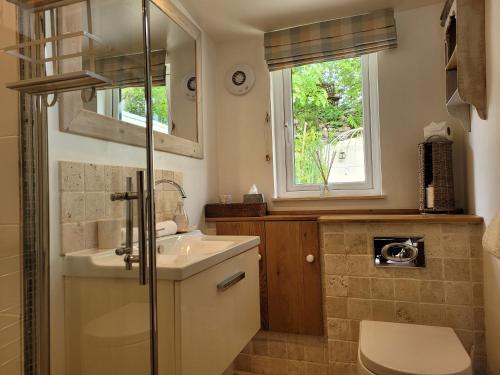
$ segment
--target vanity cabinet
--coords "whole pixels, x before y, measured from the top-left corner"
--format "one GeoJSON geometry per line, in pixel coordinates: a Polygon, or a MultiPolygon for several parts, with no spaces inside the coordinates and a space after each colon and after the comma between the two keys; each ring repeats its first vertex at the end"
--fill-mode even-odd
{"type": "Polygon", "coordinates": [[[256,333],[259,329],[257,250],[253,249],[223,262],[209,269],[180,282],[175,282],[175,340],[176,356],[176,375],[221,374],[256,333]]]}
{"type": "Polygon", "coordinates": [[[258,235],[261,239],[261,244],[259,250],[261,255],[260,268],[260,290],[262,328],[278,332],[311,335],[323,335],[322,294],[318,226],[317,221],[283,221],[262,219],[257,221],[238,221],[216,222],[217,235],[258,235]]]}
{"type": "MultiPolygon", "coordinates": [[[[219,375],[225,370],[259,330],[258,252],[255,247],[182,280],[158,279],[158,317],[159,375],[219,375]]],[[[115,273],[109,264],[119,258],[113,255],[107,263],[109,277],[94,277],[66,276],[64,280],[65,304],[65,342],[66,374],[77,375],[108,375],[112,374],[129,375],[145,374],[149,366],[149,307],[147,289],[137,282],[138,270],[123,275],[122,267],[115,273]]]]}
{"type": "Polygon", "coordinates": [[[266,264],[266,231],[264,221],[258,222],[221,222],[217,223],[217,234],[222,235],[260,236],[261,241],[259,247],[259,253],[260,257],[259,268],[260,301],[261,327],[266,330],[269,328],[268,321],[267,275],[266,264]]]}

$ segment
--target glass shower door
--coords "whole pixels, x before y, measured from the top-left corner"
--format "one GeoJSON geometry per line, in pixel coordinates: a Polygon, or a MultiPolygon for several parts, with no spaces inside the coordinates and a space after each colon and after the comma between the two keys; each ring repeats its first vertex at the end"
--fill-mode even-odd
{"type": "Polygon", "coordinates": [[[52,282],[62,290],[52,296],[52,307],[58,309],[65,318],[57,319],[54,312],[52,323],[54,338],[52,345],[52,361],[61,361],[60,350],[64,352],[64,370],[60,373],[88,375],[138,375],[157,374],[157,337],[155,239],[154,180],[151,104],[151,81],[148,26],[148,3],[135,0],[108,0],[81,2],[63,8],[58,15],[67,32],[74,32],[77,18],[95,38],[88,38],[83,47],[92,51],[83,60],[83,68],[113,82],[113,86],[105,85],[100,88],[62,94],[58,101],[59,109],[49,109],[48,130],[49,169],[59,172],[59,178],[50,181],[59,185],[60,203],[60,223],[54,223],[51,229],[52,239],[58,238],[57,229],[61,230],[59,247],[64,255],[57,254],[56,239],[51,245],[51,254],[61,266],[61,273],[52,272],[52,282]],[[90,138],[60,131],[61,127],[92,124],[99,134],[110,122],[122,124],[121,131],[134,134],[138,147],[119,144],[114,140],[90,138]],[[74,233],[83,227],[84,249],[74,249],[74,233]],[[84,212],[74,214],[77,199],[83,199],[84,212]],[[78,191],[73,193],[74,183],[79,180],[78,191]]]}
{"type": "Polygon", "coordinates": [[[50,271],[50,375],[97,375],[103,374],[138,375],[157,374],[157,336],[153,140],[151,108],[151,79],[149,37],[149,2],[134,0],[26,0],[15,0],[18,8],[20,42],[5,51],[20,58],[22,79],[8,86],[21,92],[26,109],[24,116],[31,122],[38,153],[35,157],[41,184],[40,200],[46,199],[47,210],[36,211],[49,234],[45,250],[50,271]],[[125,135],[134,140],[134,146],[122,144],[125,135]]]}

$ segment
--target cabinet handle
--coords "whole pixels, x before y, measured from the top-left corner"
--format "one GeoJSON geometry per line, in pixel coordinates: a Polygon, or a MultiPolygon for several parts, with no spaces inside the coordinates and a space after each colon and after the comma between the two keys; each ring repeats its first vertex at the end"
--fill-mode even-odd
{"type": "Polygon", "coordinates": [[[258,256],[258,260],[261,261],[262,260],[262,256],[259,252],[258,256]]]}
{"type": "Polygon", "coordinates": [[[218,284],[217,285],[217,289],[222,292],[227,290],[245,278],[246,276],[245,272],[239,272],[231,276],[218,284]]]}
{"type": "Polygon", "coordinates": [[[314,263],[315,259],[314,255],[310,254],[306,256],[306,261],[309,263],[314,263]]]}

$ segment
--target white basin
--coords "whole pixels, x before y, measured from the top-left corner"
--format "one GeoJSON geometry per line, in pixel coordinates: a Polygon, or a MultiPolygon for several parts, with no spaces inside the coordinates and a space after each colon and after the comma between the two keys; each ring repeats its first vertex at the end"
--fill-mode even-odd
{"type": "MultiPolygon", "coordinates": [[[[260,242],[259,237],[247,236],[207,236],[197,231],[188,234],[169,236],[157,239],[157,270],[158,278],[172,280],[182,280],[237,255],[256,247],[260,242]]],[[[132,271],[125,271],[123,257],[115,254],[114,249],[108,250],[85,250],[67,254],[65,258],[65,275],[85,277],[121,277],[128,278],[137,276],[137,263],[132,271]]],[[[135,248],[134,253],[138,253],[135,248]]]]}
{"type": "Polygon", "coordinates": [[[157,241],[157,252],[158,256],[166,255],[170,255],[187,258],[191,256],[196,256],[214,254],[228,249],[235,242],[229,241],[216,240],[208,238],[182,238],[182,237],[172,241],[157,241]]]}

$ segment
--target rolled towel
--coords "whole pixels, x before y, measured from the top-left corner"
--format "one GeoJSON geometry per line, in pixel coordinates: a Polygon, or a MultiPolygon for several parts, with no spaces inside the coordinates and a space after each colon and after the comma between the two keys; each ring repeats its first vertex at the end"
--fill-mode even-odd
{"type": "MultiPolygon", "coordinates": [[[[157,236],[163,236],[172,235],[177,233],[177,224],[173,221],[167,221],[163,222],[156,223],[156,230],[157,236]]],[[[121,240],[122,244],[125,244],[126,238],[126,228],[121,228],[121,240]]],[[[133,231],[133,242],[138,242],[138,228],[134,226],[133,231]]]]}
{"type": "Polygon", "coordinates": [[[173,221],[169,220],[171,221],[167,221],[161,222],[156,224],[157,235],[159,236],[163,236],[172,235],[177,233],[177,224],[173,221]]]}

